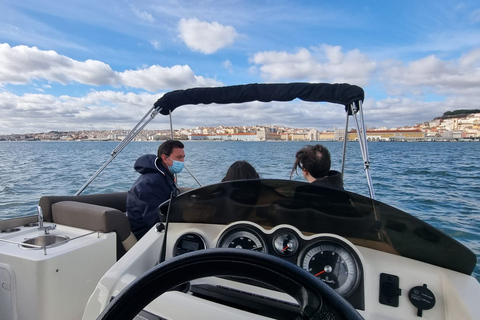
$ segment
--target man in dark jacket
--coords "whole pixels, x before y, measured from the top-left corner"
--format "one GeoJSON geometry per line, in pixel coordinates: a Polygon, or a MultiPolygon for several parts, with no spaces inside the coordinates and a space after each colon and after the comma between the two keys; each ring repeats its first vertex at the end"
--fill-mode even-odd
{"type": "Polygon", "coordinates": [[[340,172],[334,170],[330,170],[331,164],[331,158],[330,153],[327,148],[322,145],[319,144],[315,145],[307,145],[300,149],[296,154],[296,159],[290,176],[300,168],[305,179],[309,182],[318,185],[332,188],[340,190],[344,190],[342,176],[340,172]]]}
{"type": "Polygon", "coordinates": [[[158,209],[159,205],[172,197],[177,195],[178,191],[174,177],[174,174],[182,172],[185,155],[183,143],[176,140],[167,140],[159,146],[157,155],[151,154],[144,155],[138,158],[135,163],[134,169],[141,174],[128,192],[126,204],[127,216],[130,222],[132,231],[138,239],[144,236],[150,228],[160,221],[158,209]]]}

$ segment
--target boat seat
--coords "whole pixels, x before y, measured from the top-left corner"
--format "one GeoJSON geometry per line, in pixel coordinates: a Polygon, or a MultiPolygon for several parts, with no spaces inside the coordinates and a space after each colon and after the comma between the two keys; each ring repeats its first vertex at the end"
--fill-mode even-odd
{"type": "Polygon", "coordinates": [[[62,201],[52,204],[52,212],[53,222],[58,224],[80,228],[93,231],[98,231],[106,233],[111,232],[115,232],[117,236],[117,260],[138,241],[130,230],[130,224],[125,214],[117,209],[98,205],[73,201],[62,201]]]}
{"type": "Polygon", "coordinates": [[[80,228],[93,231],[108,232],[115,232],[117,236],[117,260],[121,258],[137,241],[130,229],[130,224],[124,212],[126,204],[126,192],[118,193],[98,194],[74,196],[45,196],[40,199],[39,204],[42,209],[44,217],[44,221],[80,228]]]}
{"type": "Polygon", "coordinates": [[[94,204],[96,205],[114,208],[122,212],[126,212],[126,206],[127,192],[117,192],[115,193],[111,193],[93,194],[74,196],[42,196],[39,201],[39,204],[43,211],[44,221],[53,222],[51,208],[54,203],[61,201],[71,201],[94,204]]]}

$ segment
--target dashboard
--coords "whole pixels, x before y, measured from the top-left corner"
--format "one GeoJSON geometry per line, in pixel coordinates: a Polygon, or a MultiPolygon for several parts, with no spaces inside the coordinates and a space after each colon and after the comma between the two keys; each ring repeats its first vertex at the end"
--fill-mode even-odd
{"type": "MultiPolygon", "coordinates": [[[[161,206],[160,213],[168,222],[165,251],[167,259],[193,251],[215,248],[234,248],[258,251],[280,258],[305,270],[333,289],[367,318],[392,318],[395,313],[402,319],[407,319],[406,315],[416,315],[427,309],[432,318],[442,319],[447,293],[465,289],[463,285],[453,288],[452,284],[460,283],[457,274],[471,275],[476,263],[475,254],[465,246],[417,218],[385,204],[348,191],[340,191],[295,181],[273,180],[244,180],[220,183],[188,191],[161,206]],[[417,307],[418,293],[423,293],[428,301],[426,306],[417,307]]],[[[259,283],[244,287],[243,279],[228,279],[231,283],[225,286],[214,279],[214,286],[195,286],[195,290],[203,292],[198,297],[242,310],[254,304],[263,306],[267,296],[276,295],[273,288],[269,288],[265,296],[259,283]],[[241,300],[246,302],[242,306],[236,303],[241,300]],[[250,293],[250,300],[244,297],[250,293]],[[227,295],[229,300],[223,300],[227,295]]],[[[460,313],[464,311],[457,309],[448,312],[460,313]]],[[[278,319],[277,314],[270,317],[278,319]]]]}
{"type": "Polygon", "coordinates": [[[280,225],[271,229],[267,229],[255,223],[245,221],[241,221],[225,226],[209,226],[209,233],[205,232],[205,227],[194,227],[176,231],[175,225],[170,225],[169,235],[175,234],[174,243],[170,250],[172,256],[176,256],[193,251],[211,248],[233,248],[258,251],[275,256],[292,263],[314,275],[318,280],[323,282],[351,303],[358,310],[364,310],[363,267],[359,254],[354,245],[346,239],[333,234],[327,234],[305,235],[294,227],[287,225],[280,225]]]}

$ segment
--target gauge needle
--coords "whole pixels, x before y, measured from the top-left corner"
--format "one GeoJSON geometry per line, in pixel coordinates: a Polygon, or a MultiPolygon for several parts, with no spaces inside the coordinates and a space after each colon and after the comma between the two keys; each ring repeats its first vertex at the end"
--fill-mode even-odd
{"type": "Polygon", "coordinates": [[[317,276],[325,272],[325,270],[323,270],[321,271],[314,275],[317,276]]]}
{"type": "Polygon", "coordinates": [[[290,248],[289,247],[288,245],[282,249],[282,252],[290,248]]]}
{"type": "Polygon", "coordinates": [[[254,251],[262,250],[262,246],[257,247],[250,249],[254,251]]]}

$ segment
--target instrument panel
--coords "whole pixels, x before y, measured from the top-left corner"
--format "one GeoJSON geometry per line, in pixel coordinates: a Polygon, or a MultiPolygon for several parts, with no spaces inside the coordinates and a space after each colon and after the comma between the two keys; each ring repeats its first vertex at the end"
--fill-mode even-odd
{"type": "MultiPolygon", "coordinates": [[[[361,309],[363,302],[363,270],[359,256],[351,243],[340,237],[330,234],[321,234],[305,236],[296,228],[286,225],[281,225],[269,230],[267,230],[256,224],[248,222],[239,222],[224,228],[218,236],[210,241],[211,247],[224,248],[233,248],[253,250],[273,255],[293,263],[307,271],[329,286],[339,294],[361,309]]],[[[195,233],[191,234],[186,233],[180,237],[174,247],[173,256],[187,252],[207,248],[207,241],[195,233]],[[191,250],[185,250],[185,239],[189,240],[188,245],[191,250]],[[190,244],[193,239],[198,245],[190,244]]]]}

